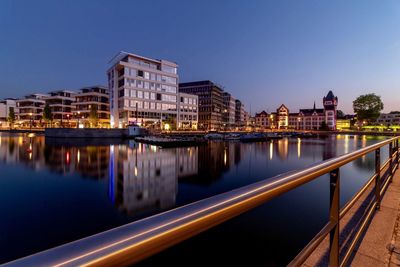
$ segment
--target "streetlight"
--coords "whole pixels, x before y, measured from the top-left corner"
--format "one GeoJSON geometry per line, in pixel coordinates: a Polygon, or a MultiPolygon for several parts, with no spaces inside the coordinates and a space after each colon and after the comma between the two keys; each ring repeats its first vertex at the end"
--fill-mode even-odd
{"type": "Polygon", "coordinates": [[[67,114],[68,126],[69,127],[70,127],[70,123],[69,118],[70,120],[70,114],[67,114]]]}
{"type": "Polygon", "coordinates": [[[33,112],[29,113],[30,117],[30,130],[32,130],[32,119],[33,113],[31,113],[33,112]]]}

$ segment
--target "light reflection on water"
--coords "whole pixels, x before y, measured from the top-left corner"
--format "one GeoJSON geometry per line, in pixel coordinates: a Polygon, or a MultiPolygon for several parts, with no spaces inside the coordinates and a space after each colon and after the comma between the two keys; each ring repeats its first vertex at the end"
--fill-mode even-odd
{"type": "MultiPolygon", "coordinates": [[[[269,142],[244,144],[237,142],[210,142],[207,146],[164,149],[131,141],[101,140],[72,140],[46,139],[42,136],[10,135],[2,133],[0,139],[0,211],[3,218],[0,223],[1,234],[0,245],[0,263],[90,235],[166,210],[255,182],[291,170],[299,169],[316,162],[350,152],[383,139],[376,137],[339,135],[318,139],[286,138],[269,142]]],[[[284,264],[292,255],[315,231],[325,220],[327,213],[326,206],[328,187],[322,178],[267,204],[225,225],[224,231],[241,229],[239,236],[252,238],[252,231],[262,231],[265,235],[258,235],[253,250],[278,246],[273,232],[279,232],[280,246],[285,246],[286,254],[276,253],[272,247],[267,262],[256,260],[253,264],[284,264]],[[294,226],[290,223],[298,218],[291,206],[308,215],[310,223],[294,226]],[[296,234],[290,231],[297,227],[296,234]]],[[[342,204],[351,197],[370,175],[374,167],[373,155],[368,155],[342,168],[342,204]]],[[[218,234],[211,232],[206,238],[217,238],[218,234]]],[[[382,162],[387,156],[387,152],[382,154],[382,162]]],[[[160,259],[171,257],[164,253],[160,259]]],[[[182,252],[182,247],[176,250],[182,252]]],[[[237,242],[240,238],[229,243],[237,242]]],[[[241,254],[247,252],[242,249],[241,254]]]]}

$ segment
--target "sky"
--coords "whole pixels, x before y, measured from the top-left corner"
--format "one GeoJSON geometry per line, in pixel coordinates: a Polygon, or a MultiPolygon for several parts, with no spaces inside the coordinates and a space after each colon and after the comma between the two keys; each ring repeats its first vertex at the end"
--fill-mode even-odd
{"type": "Polygon", "coordinates": [[[332,90],[339,99],[338,108],[347,113],[353,113],[352,102],[360,94],[375,93],[383,98],[385,112],[400,109],[400,1],[383,1],[361,0],[357,1],[283,0],[270,1],[264,0],[241,1],[207,0],[196,1],[178,0],[159,1],[51,0],[22,1],[18,0],[0,0],[0,98],[21,97],[27,94],[62,89],[77,89],[87,86],[100,84],[106,85],[106,73],[110,59],[121,50],[152,58],[170,60],[178,63],[180,81],[211,80],[222,86],[235,97],[241,100],[252,114],[265,110],[272,113],[283,102],[293,113],[300,108],[311,108],[315,100],[318,107],[322,107],[322,97],[332,90]]]}

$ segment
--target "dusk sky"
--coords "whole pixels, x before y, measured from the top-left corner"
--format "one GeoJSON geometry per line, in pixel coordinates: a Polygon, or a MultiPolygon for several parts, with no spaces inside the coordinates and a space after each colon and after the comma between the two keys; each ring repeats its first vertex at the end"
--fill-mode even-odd
{"type": "Polygon", "coordinates": [[[243,101],[247,110],[253,114],[264,109],[270,113],[283,103],[293,112],[301,108],[311,108],[315,99],[317,106],[322,106],[322,98],[331,89],[339,99],[339,108],[348,113],[352,112],[352,102],[358,95],[373,92],[381,96],[387,112],[400,109],[400,1],[215,1],[172,1],[71,1],[34,1],[0,0],[0,98],[17,97],[36,92],[46,92],[57,89],[78,89],[85,86],[100,84],[106,85],[106,72],[109,60],[121,50],[153,58],[170,60],[179,63],[180,82],[199,80],[212,80],[243,101]]]}

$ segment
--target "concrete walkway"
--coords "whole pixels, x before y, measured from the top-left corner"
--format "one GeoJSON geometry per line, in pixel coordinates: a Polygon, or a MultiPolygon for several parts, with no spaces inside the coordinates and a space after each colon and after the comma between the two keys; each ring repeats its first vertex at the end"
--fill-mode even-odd
{"type": "MultiPolygon", "coordinates": [[[[349,261],[348,266],[400,266],[400,170],[397,170],[390,184],[383,197],[380,209],[375,212],[370,223],[361,239],[354,250],[352,258],[349,261]]],[[[356,232],[361,223],[361,219],[364,214],[366,209],[374,197],[374,182],[364,194],[341,220],[340,225],[340,239],[341,249],[340,254],[342,259],[348,247],[353,239],[356,232]]],[[[324,266],[328,266],[329,260],[329,254],[328,250],[329,244],[329,234],[321,244],[310,256],[303,265],[304,267],[324,266]]]]}
{"type": "Polygon", "coordinates": [[[351,262],[351,266],[400,266],[400,172],[398,169],[393,177],[393,181],[389,186],[382,200],[380,210],[376,211],[368,228],[359,246],[355,252],[354,260],[351,262]]]}

